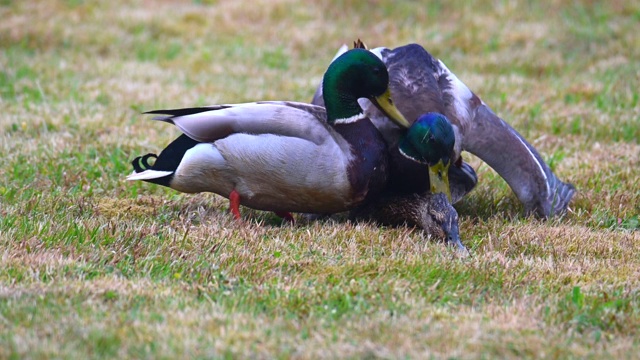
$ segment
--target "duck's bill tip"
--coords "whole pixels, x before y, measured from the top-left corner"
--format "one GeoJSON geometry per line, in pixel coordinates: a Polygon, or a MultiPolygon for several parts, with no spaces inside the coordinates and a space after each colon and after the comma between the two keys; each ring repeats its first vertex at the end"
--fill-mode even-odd
{"type": "Polygon", "coordinates": [[[463,245],[460,237],[459,228],[457,220],[449,219],[451,220],[444,224],[443,229],[445,232],[445,240],[447,245],[451,246],[455,248],[457,254],[465,257],[470,255],[468,249],[463,245]]]}

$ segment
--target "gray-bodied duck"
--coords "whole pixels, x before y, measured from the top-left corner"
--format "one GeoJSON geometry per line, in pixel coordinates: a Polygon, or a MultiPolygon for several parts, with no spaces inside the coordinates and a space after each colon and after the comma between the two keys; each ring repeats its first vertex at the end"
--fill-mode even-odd
{"type": "MultiPolygon", "coordinates": [[[[460,153],[464,150],[476,155],[494,169],[509,185],[523,205],[527,214],[532,213],[540,217],[548,217],[564,213],[575,191],[575,187],[558,179],[534,147],[529,144],[520,134],[498,116],[473,92],[448,69],[443,62],[435,58],[421,46],[415,43],[393,49],[379,48],[370,50],[387,65],[390,78],[390,88],[394,96],[395,105],[411,122],[426,112],[435,112],[443,114],[452,122],[455,132],[455,154],[452,161],[463,166],[457,169],[463,169],[465,165],[459,161],[460,153]]],[[[400,140],[404,130],[390,123],[387,118],[373,107],[364,99],[360,104],[368,116],[382,133],[392,150],[400,140]]],[[[409,185],[400,182],[399,187],[410,186],[416,178],[419,184],[427,178],[422,176],[406,177],[399,181],[408,181],[409,185]]],[[[318,88],[313,104],[322,104],[322,89],[318,88]]],[[[416,174],[425,168],[415,167],[416,174]]],[[[339,52],[346,51],[346,45],[339,52]]],[[[455,171],[456,167],[450,167],[455,171]]]]}
{"type": "Polygon", "coordinates": [[[156,110],[148,113],[166,115],[154,119],[172,123],[184,132],[158,155],[150,154],[138,157],[133,161],[134,173],[128,176],[127,180],[140,180],[166,186],[185,193],[212,192],[228,198],[231,211],[236,218],[240,219],[239,204],[260,210],[272,211],[286,216],[288,212],[312,212],[333,213],[348,210],[381,191],[386,184],[388,172],[386,142],[358,103],[359,97],[367,99],[401,127],[408,127],[409,123],[393,104],[389,90],[389,75],[383,62],[371,52],[361,49],[353,49],[339,56],[328,68],[323,79],[323,107],[304,103],[273,101],[169,110],[156,110]],[[155,162],[150,166],[149,158],[154,158],[155,162]]]}

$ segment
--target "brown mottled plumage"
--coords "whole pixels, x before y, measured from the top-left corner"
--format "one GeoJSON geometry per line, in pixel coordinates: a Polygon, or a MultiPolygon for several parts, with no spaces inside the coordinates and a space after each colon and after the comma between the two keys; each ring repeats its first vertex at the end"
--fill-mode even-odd
{"type": "Polygon", "coordinates": [[[382,196],[351,211],[350,217],[354,219],[371,220],[381,224],[394,226],[405,225],[420,227],[429,235],[444,241],[462,251],[467,252],[459,237],[458,215],[455,209],[448,200],[445,194],[440,193],[436,194],[425,193],[423,194],[413,194],[386,196],[382,196]]]}

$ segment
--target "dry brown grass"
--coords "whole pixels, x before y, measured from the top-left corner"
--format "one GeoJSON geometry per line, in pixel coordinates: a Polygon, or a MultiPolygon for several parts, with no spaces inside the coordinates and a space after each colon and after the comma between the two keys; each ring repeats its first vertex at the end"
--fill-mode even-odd
{"type": "Polygon", "coordinates": [[[634,1],[592,2],[553,1],[540,4],[521,1],[386,2],[222,1],[22,1],[0,0],[0,179],[0,267],[0,358],[176,357],[339,358],[636,358],[639,351],[640,306],[639,157],[640,118],[637,26],[640,8],[634,1]],[[372,46],[420,43],[445,63],[504,118],[537,147],[561,179],[574,183],[579,190],[566,217],[545,222],[521,217],[521,207],[502,179],[477,159],[467,155],[481,177],[478,187],[459,206],[462,240],[472,249],[473,257],[462,259],[416,230],[347,223],[333,220],[285,225],[270,214],[244,209],[245,223],[235,224],[226,212],[227,202],[213,195],[183,195],[148,184],[124,183],[132,156],[162,147],[179,133],[168,125],[148,122],[138,112],[149,109],[268,99],[309,100],[337,46],[359,37],[372,46]]]}

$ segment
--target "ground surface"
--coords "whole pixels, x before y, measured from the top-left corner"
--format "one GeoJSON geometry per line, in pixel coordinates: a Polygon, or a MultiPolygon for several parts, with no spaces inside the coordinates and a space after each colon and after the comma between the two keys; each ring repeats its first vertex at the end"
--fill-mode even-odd
{"type": "Polygon", "coordinates": [[[120,357],[127,358],[234,357],[527,358],[634,358],[640,351],[640,203],[639,166],[640,2],[550,1],[458,1],[408,2],[290,1],[0,1],[0,6],[0,271],[0,358],[54,358],[120,357]],[[159,150],[179,133],[168,124],[149,122],[141,110],[269,99],[309,100],[336,48],[359,37],[372,46],[420,43],[441,60],[538,149],[561,179],[575,184],[578,192],[566,217],[545,222],[522,217],[519,203],[505,183],[480,160],[467,156],[481,177],[477,189],[457,206],[461,217],[461,235],[474,256],[462,260],[418,231],[330,221],[284,225],[271,214],[243,209],[245,224],[237,225],[226,212],[227,202],[213,194],[185,195],[153,185],[125,182],[133,156],[159,150]]]}

